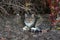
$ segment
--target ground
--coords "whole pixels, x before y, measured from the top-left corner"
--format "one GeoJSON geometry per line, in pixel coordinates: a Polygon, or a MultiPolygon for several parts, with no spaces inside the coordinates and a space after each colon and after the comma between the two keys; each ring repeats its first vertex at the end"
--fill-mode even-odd
{"type": "Polygon", "coordinates": [[[0,16],[0,40],[60,40],[60,31],[54,30],[52,30],[48,32],[43,34],[39,32],[39,33],[30,32],[26,31],[24,32],[22,29],[23,27],[21,23],[19,22],[22,22],[17,20],[20,20],[20,16],[14,16],[8,17],[0,16]]]}

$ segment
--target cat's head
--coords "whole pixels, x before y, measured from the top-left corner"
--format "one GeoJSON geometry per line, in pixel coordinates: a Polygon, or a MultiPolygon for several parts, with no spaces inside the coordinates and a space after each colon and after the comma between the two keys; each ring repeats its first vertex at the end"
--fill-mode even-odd
{"type": "Polygon", "coordinates": [[[35,18],[34,14],[25,14],[25,21],[28,23],[34,22],[35,20],[35,18]]]}

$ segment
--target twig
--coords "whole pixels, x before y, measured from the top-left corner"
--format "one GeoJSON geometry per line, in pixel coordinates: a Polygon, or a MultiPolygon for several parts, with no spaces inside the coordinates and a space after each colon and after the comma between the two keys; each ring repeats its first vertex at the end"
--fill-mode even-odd
{"type": "Polygon", "coordinates": [[[11,5],[15,7],[24,9],[25,11],[25,6],[23,5],[18,5],[10,3],[5,3],[3,4],[11,5]]]}
{"type": "Polygon", "coordinates": [[[1,12],[5,14],[9,14],[1,5],[0,8],[1,12]]]}

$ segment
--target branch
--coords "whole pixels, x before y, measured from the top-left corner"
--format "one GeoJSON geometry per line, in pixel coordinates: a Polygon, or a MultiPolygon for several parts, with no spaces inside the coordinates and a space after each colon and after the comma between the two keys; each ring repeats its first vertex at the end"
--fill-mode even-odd
{"type": "Polygon", "coordinates": [[[9,14],[2,6],[1,6],[0,5],[0,9],[2,13],[10,15],[9,14]]]}
{"type": "Polygon", "coordinates": [[[24,9],[25,11],[25,6],[23,5],[18,5],[10,3],[5,3],[3,4],[11,5],[15,7],[24,9]]]}

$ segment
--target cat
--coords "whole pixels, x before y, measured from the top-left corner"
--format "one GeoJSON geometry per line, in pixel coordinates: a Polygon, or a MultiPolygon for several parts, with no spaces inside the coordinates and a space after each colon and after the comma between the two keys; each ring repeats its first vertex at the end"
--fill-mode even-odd
{"type": "Polygon", "coordinates": [[[34,24],[35,23],[35,19],[34,14],[25,14],[25,18],[24,22],[26,26],[22,29],[25,30],[29,30],[29,28],[31,28],[34,24]]]}
{"type": "Polygon", "coordinates": [[[28,30],[31,29],[31,31],[34,31],[35,32],[35,31],[43,31],[43,32],[46,32],[46,30],[49,30],[50,26],[48,22],[45,22],[49,20],[44,19],[44,17],[42,15],[39,14],[35,17],[34,14],[30,15],[29,14],[25,14],[25,19],[24,22],[26,26],[23,28],[23,30],[28,30]],[[35,25],[34,24],[35,24],[35,25]],[[34,26],[33,26],[34,25],[34,26]]]}

